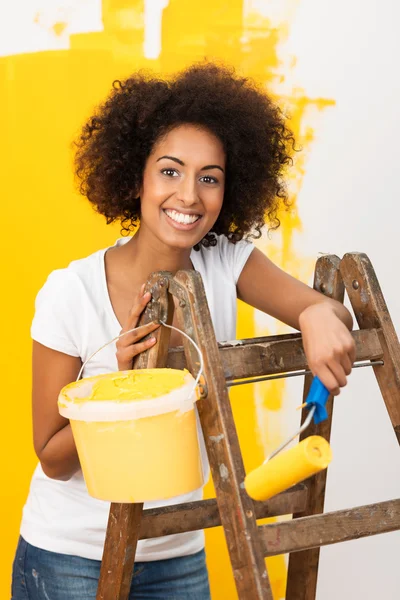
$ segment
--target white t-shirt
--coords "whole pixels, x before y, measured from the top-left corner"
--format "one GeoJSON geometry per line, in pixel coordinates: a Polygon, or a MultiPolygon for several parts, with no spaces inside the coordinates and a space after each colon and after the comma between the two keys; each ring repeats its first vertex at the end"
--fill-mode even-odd
{"type": "MultiPolygon", "coordinates": [[[[86,360],[94,351],[119,334],[121,328],[112,307],[107,288],[104,260],[105,248],[83,259],[74,261],[66,268],[52,272],[37,296],[31,334],[33,339],[50,348],[86,360]]],[[[66,482],[47,478],[39,464],[34,472],[27,501],[23,511],[21,534],[28,543],[45,550],[93,559],[101,561],[110,503],[92,498],[88,494],[81,470],[66,482]]],[[[220,236],[215,247],[192,251],[191,259],[195,269],[201,274],[203,281],[217,340],[224,341],[236,339],[236,282],[253,248],[251,243],[243,241],[235,245],[229,242],[225,236],[220,236]]],[[[136,556],[137,561],[159,560],[192,554],[201,550],[205,544],[202,530],[139,541],[136,556]]],[[[115,345],[111,344],[96,355],[85,367],[83,377],[116,371],[115,345]]],[[[150,508],[200,500],[202,496],[202,487],[194,492],[165,501],[148,503],[144,508],[150,508]]],[[[208,465],[202,440],[203,464],[208,465]]],[[[126,243],[129,238],[123,238],[117,241],[117,245],[126,243]]]]}

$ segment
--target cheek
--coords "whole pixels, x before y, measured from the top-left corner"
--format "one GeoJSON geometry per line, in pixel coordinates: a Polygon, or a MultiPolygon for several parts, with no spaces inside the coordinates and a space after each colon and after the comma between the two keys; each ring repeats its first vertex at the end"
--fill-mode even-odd
{"type": "Polygon", "coordinates": [[[208,210],[211,212],[215,213],[219,213],[221,210],[223,204],[224,194],[224,190],[222,189],[217,189],[212,195],[210,193],[210,196],[208,200],[208,210]]]}
{"type": "Polygon", "coordinates": [[[164,182],[157,178],[148,177],[144,179],[143,183],[141,199],[142,211],[153,210],[159,208],[160,204],[165,200],[167,192],[164,182]]]}

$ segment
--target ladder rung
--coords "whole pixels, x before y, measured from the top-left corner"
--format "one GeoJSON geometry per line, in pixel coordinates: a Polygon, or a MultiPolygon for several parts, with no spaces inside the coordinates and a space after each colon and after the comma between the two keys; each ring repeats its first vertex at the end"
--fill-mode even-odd
{"type": "Polygon", "coordinates": [[[290,521],[259,526],[259,530],[264,550],[264,555],[269,556],[305,550],[321,546],[333,544],[392,531],[400,529],[400,498],[389,501],[367,505],[350,509],[310,516],[297,518],[290,521]]]}
{"type": "MultiPolygon", "coordinates": [[[[139,539],[151,538],[214,527],[221,525],[220,517],[216,499],[210,499],[201,501],[181,504],[154,509],[148,509],[143,512],[139,539]]],[[[305,511],[308,493],[306,484],[299,484],[265,502],[253,502],[257,519],[305,511]]]]}
{"type": "MultiPolygon", "coordinates": [[[[287,334],[287,335],[239,340],[234,344],[225,343],[218,345],[226,380],[230,380],[295,371],[305,369],[307,365],[302,345],[301,334],[287,334]]],[[[356,345],[356,361],[382,359],[383,353],[377,329],[366,329],[352,332],[356,345]]],[[[185,360],[183,348],[174,348],[169,351],[168,360],[168,367],[181,369],[185,367],[185,360]]]]}

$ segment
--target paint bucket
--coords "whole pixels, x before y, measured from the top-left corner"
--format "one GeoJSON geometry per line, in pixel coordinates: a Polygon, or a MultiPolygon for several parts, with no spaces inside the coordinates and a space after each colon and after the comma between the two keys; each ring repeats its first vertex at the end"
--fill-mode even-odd
{"type": "Polygon", "coordinates": [[[188,371],[183,370],[158,368],[117,372],[83,379],[65,386],[60,393],[58,403],[60,414],[70,420],[72,430],[83,474],[89,494],[97,499],[121,503],[133,503],[164,500],[190,492],[204,485],[195,409],[196,395],[194,391],[197,382],[188,371]]]}

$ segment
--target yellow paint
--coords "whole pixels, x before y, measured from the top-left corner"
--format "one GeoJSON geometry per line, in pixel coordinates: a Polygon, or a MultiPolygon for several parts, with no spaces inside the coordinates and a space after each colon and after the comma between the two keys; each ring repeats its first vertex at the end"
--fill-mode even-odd
{"type": "Polygon", "coordinates": [[[69,398],[73,403],[98,402],[106,401],[121,402],[134,402],[159,397],[169,393],[176,389],[182,387],[185,381],[188,371],[171,369],[146,369],[133,371],[119,372],[108,374],[104,376],[98,376],[87,378],[76,383],[69,384],[62,389],[59,396],[63,400],[69,398]],[[92,383],[91,395],[87,397],[70,396],[70,392],[88,383],[92,383]]]}
{"type": "MultiPolygon", "coordinates": [[[[0,242],[3,281],[7,283],[2,299],[2,369],[11,375],[2,385],[3,396],[14,400],[3,405],[2,457],[13,457],[2,462],[5,485],[1,486],[1,507],[3,516],[0,570],[0,598],[9,597],[9,575],[17,537],[22,508],[36,461],[32,447],[31,418],[30,344],[29,333],[34,297],[50,271],[114,242],[119,233],[118,226],[108,226],[74,190],[71,168],[71,141],[84,120],[109,91],[111,82],[145,66],[167,74],[204,57],[222,59],[236,66],[239,71],[253,76],[279,95],[279,86],[284,77],[278,47],[289,31],[292,12],[284,23],[273,24],[253,13],[247,13],[240,0],[204,0],[200,3],[172,0],[163,12],[162,31],[162,52],[157,60],[148,60],[143,56],[144,26],[142,0],[103,0],[104,31],[70,36],[70,50],[21,54],[0,59],[0,90],[3,108],[0,112],[2,184],[2,231],[0,242]]],[[[262,384],[233,391],[230,395],[247,472],[256,467],[264,459],[265,445],[275,444],[282,435],[281,428],[272,433],[268,428],[270,413],[280,415],[284,384],[262,384]]],[[[290,175],[290,195],[295,198],[304,176],[306,151],[312,140],[310,118],[329,103],[307,98],[300,90],[280,98],[292,118],[291,125],[304,151],[296,156],[294,175],[290,175]]],[[[281,266],[307,282],[311,273],[311,263],[293,253],[293,232],[300,231],[300,221],[295,206],[282,217],[281,233],[272,240],[265,238],[257,244],[281,266]]],[[[213,600],[234,600],[236,593],[222,529],[214,529],[206,532],[208,558],[213,600]]],[[[283,556],[267,560],[275,600],[284,598],[286,569],[283,556]]],[[[238,335],[244,337],[274,333],[268,327],[256,327],[252,309],[240,305],[238,335]]],[[[214,494],[211,482],[206,489],[208,497],[214,494]]]]}
{"type": "Polygon", "coordinates": [[[333,458],[329,443],[320,436],[310,436],[290,449],[279,454],[249,473],[245,480],[245,488],[247,492],[254,500],[261,501],[267,500],[326,468],[333,458]]]}
{"type": "Polygon", "coordinates": [[[54,24],[52,29],[57,36],[61,36],[62,34],[65,30],[67,26],[67,23],[62,22],[58,22],[54,24]]]}

